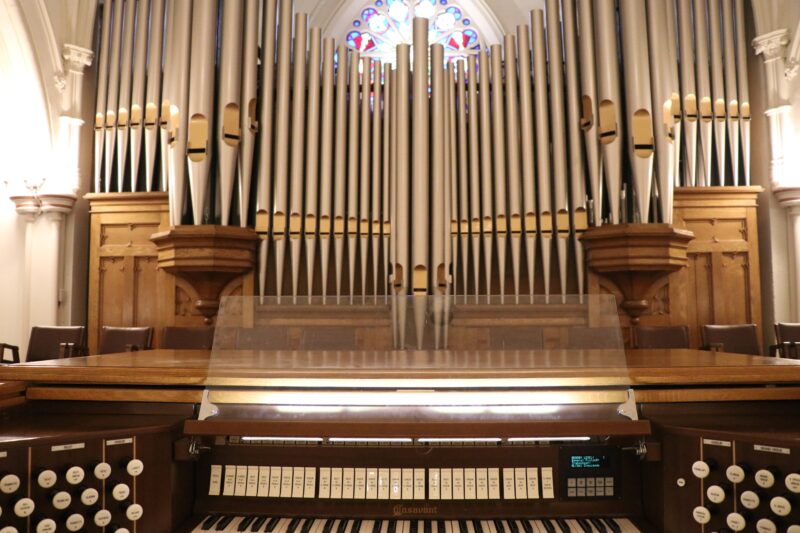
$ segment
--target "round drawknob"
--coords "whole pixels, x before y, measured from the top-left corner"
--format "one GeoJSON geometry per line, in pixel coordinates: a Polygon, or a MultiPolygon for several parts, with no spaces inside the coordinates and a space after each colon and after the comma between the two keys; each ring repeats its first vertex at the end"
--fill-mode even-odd
{"type": "Polygon", "coordinates": [[[60,510],[64,510],[68,508],[71,504],[72,500],[72,496],[68,492],[64,491],[59,491],[54,494],[52,498],[52,504],[55,509],[60,510]]]}
{"type": "Polygon", "coordinates": [[[128,520],[135,522],[141,518],[143,514],[143,507],[139,504],[135,503],[128,506],[125,510],[125,514],[128,520]]]}
{"type": "Polygon", "coordinates": [[[0,529],[0,533],[19,533],[17,529],[18,528],[16,528],[12,526],[7,526],[0,529]]]}
{"type": "Polygon", "coordinates": [[[113,533],[130,533],[130,530],[124,527],[120,527],[113,530],[113,533]]]}
{"type": "Polygon", "coordinates": [[[21,483],[20,479],[17,475],[13,474],[7,474],[0,479],[0,492],[7,494],[11,494],[15,492],[19,489],[21,483]]]}
{"type": "Polygon", "coordinates": [[[791,502],[786,497],[782,496],[776,496],[771,499],[770,504],[770,508],[774,514],[783,517],[787,516],[791,513],[792,507],[791,502]]]}
{"type": "MultiPolygon", "coordinates": [[[[794,524],[790,526],[789,526],[787,530],[787,533],[800,533],[800,525],[794,524]]],[[[2,533],[1,530],[0,533],[2,533]]]]}
{"type": "Polygon", "coordinates": [[[726,498],[727,492],[728,492],[726,488],[719,485],[712,485],[707,488],[706,494],[708,498],[712,503],[719,504],[723,502],[726,498]]]}
{"type": "Polygon", "coordinates": [[[766,518],[761,518],[763,519],[758,520],[756,524],[756,530],[760,533],[777,533],[777,527],[775,523],[771,520],[766,518]]]}
{"type": "Polygon", "coordinates": [[[693,463],[691,468],[693,475],[697,478],[702,479],[707,478],[714,466],[714,463],[711,461],[706,461],[698,460],[693,463]]]}
{"type": "Polygon", "coordinates": [[[743,491],[740,496],[740,500],[742,504],[746,509],[753,510],[759,506],[761,502],[760,496],[756,492],[750,491],[743,491]]]}
{"type": "Polygon", "coordinates": [[[35,508],[35,504],[33,500],[29,498],[21,498],[15,503],[14,508],[14,512],[16,516],[22,518],[26,518],[32,514],[35,508]]]}
{"type": "Polygon", "coordinates": [[[800,473],[791,473],[786,476],[785,481],[786,488],[793,493],[800,493],[800,473]]]}
{"type": "Polygon", "coordinates": [[[128,485],[124,483],[118,483],[113,486],[111,493],[113,498],[118,501],[123,501],[129,497],[130,493],[130,489],[128,485]]]}
{"type": "Polygon", "coordinates": [[[82,503],[87,506],[95,505],[99,499],[99,494],[97,490],[93,488],[87,488],[81,492],[80,498],[82,503]]]}
{"type": "Polygon", "coordinates": [[[108,478],[112,473],[112,469],[111,465],[105,462],[102,462],[95,465],[93,469],[93,473],[95,477],[99,480],[104,480],[108,478]]]}
{"type": "Polygon", "coordinates": [[[144,466],[143,462],[139,459],[133,459],[128,461],[126,466],[126,470],[129,475],[133,477],[137,477],[143,472],[144,466]]]}
{"type": "Polygon", "coordinates": [[[82,530],[85,524],[85,520],[83,515],[75,513],[69,516],[66,520],[65,524],[68,531],[72,532],[76,532],[82,530]]]}
{"type": "Polygon", "coordinates": [[[56,530],[56,525],[55,521],[49,518],[47,518],[42,520],[37,524],[36,529],[36,533],[54,533],[56,530]]]}
{"type": "Polygon", "coordinates": [[[711,519],[711,511],[707,508],[702,506],[698,506],[693,509],[692,515],[695,521],[699,524],[704,525],[709,523],[711,519]]]}
{"type": "Polygon", "coordinates": [[[52,470],[47,469],[40,472],[37,477],[37,482],[40,487],[46,489],[52,488],[55,484],[57,480],[57,474],[52,470]]]}
{"type": "Polygon", "coordinates": [[[746,477],[748,469],[746,465],[740,464],[729,466],[726,470],[726,476],[728,480],[732,483],[737,484],[742,482],[746,477]]]}
{"type": "Polygon", "coordinates": [[[67,482],[72,485],[76,485],[82,482],[85,476],[85,472],[83,468],[78,466],[73,466],[68,468],[65,475],[67,482]]]}
{"type": "Polygon", "coordinates": [[[745,530],[746,524],[746,519],[742,514],[734,512],[729,514],[726,519],[726,523],[730,529],[736,532],[745,530]]]}
{"type": "Polygon", "coordinates": [[[761,469],[756,472],[755,476],[755,480],[758,486],[765,488],[771,488],[775,484],[775,480],[777,473],[777,469],[770,467],[766,469],[761,469]]]}
{"type": "Polygon", "coordinates": [[[101,527],[106,527],[111,521],[112,517],[111,512],[105,509],[101,509],[95,513],[94,518],[94,522],[96,526],[101,527]]]}

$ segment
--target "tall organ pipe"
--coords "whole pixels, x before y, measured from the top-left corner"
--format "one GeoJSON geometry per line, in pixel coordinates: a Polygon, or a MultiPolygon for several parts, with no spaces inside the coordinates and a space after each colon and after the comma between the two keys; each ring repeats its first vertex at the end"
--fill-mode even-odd
{"type": "Polygon", "coordinates": [[[498,277],[501,300],[505,294],[506,245],[508,233],[507,214],[506,181],[508,177],[506,170],[505,152],[506,142],[506,132],[504,112],[502,46],[498,44],[491,46],[490,53],[492,82],[490,87],[481,87],[487,91],[491,88],[492,106],[493,159],[494,181],[495,232],[497,239],[498,277]]]}
{"type": "Polygon", "coordinates": [[[700,166],[701,171],[697,181],[699,186],[711,186],[713,117],[714,118],[710,78],[709,73],[710,68],[708,47],[707,0],[694,0],[694,21],[695,47],[697,75],[697,86],[700,122],[699,121],[701,151],[700,166]]]}
{"type": "Polygon", "coordinates": [[[631,129],[631,140],[629,146],[629,154],[633,172],[636,214],[640,222],[647,223],[649,219],[653,164],[654,146],[650,75],[647,40],[641,38],[641,32],[646,29],[646,16],[644,3],[640,0],[620,0],[620,9],[625,77],[627,116],[631,129]]]}
{"type": "Polygon", "coordinates": [[[476,56],[472,55],[467,58],[468,106],[469,162],[470,198],[470,230],[471,240],[474,292],[476,299],[479,294],[480,282],[480,252],[481,230],[481,179],[480,156],[480,139],[477,86],[477,68],[476,56]]]}
{"type": "Polygon", "coordinates": [[[381,230],[380,225],[381,195],[382,167],[383,162],[382,145],[382,92],[383,84],[381,80],[383,69],[381,61],[374,61],[374,71],[372,112],[372,149],[371,162],[370,229],[373,284],[372,283],[374,300],[376,300],[379,293],[378,284],[379,250],[381,230]]]}
{"type": "Polygon", "coordinates": [[[393,164],[394,140],[393,136],[394,128],[394,90],[393,86],[394,74],[391,64],[387,62],[383,67],[384,88],[383,101],[383,163],[381,189],[381,241],[383,257],[383,269],[385,273],[384,288],[387,299],[390,292],[388,287],[390,272],[394,263],[390,239],[391,230],[390,225],[392,219],[392,211],[393,199],[391,195],[391,183],[395,182],[393,171],[393,164]]]}
{"type": "Polygon", "coordinates": [[[596,74],[592,0],[578,0],[578,21],[580,38],[578,42],[579,49],[580,79],[581,85],[580,108],[580,126],[584,133],[584,142],[591,195],[593,202],[593,220],[595,227],[602,224],[603,203],[598,136],[597,74],[596,74]]]}
{"type": "Polygon", "coordinates": [[[123,0],[117,0],[114,5],[113,14],[113,28],[111,34],[111,45],[109,71],[108,89],[105,118],[105,191],[110,193],[113,163],[114,159],[119,98],[120,74],[120,52],[122,44],[122,30],[124,6],[123,0]]]}
{"type": "Polygon", "coordinates": [[[718,185],[724,185],[726,170],[726,131],[727,109],[725,98],[725,86],[723,74],[723,60],[720,0],[708,0],[708,20],[711,64],[711,95],[713,103],[713,128],[716,151],[718,175],[718,185]]]}
{"type": "Polygon", "coordinates": [[[412,290],[415,295],[426,295],[428,290],[428,254],[429,236],[428,232],[429,178],[429,163],[430,159],[429,132],[428,73],[429,64],[428,57],[428,19],[416,17],[413,22],[413,65],[412,122],[413,131],[412,162],[413,166],[412,179],[412,199],[414,203],[412,229],[412,263],[413,267],[412,290]]]}
{"type": "Polygon", "coordinates": [[[321,155],[319,171],[320,176],[319,193],[320,198],[319,209],[319,231],[321,258],[321,292],[324,300],[327,295],[328,277],[328,269],[330,262],[331,226],[333,198],[333,151],[334,117],[334,51],[335,43],[332,38],[325,38],[323,42],[321,133],[321,155]]]}
{"type": "Polygon", "coordinates": [[[744,0],[735,0],[736,36],[737,78],[739,95],[741,139],[744,174],[744,185],[750,185],[750,124],[751,118],[749,98],[749,85],[747,66],[747,48],[745,26],[744,0]]]}
{"type": "Polygon", "coordinates": [[[247,226],[250,207],[250,194],[252,182],[254,149],[259,128],[259,118],[257,114],[258,68],[259,2],[246,1],[244,11],[244,39],[242,47],[242,72],[240,106],[239,110],[241,139],[238,154],[239,203],[240,221],[241,228],[247,226]]]}
{"type": "Polygon", "coordinates": [[[359,124],[360,102],[360,85],[359,68],[360,58],[357,52],[351,52],[351,58],[349,76],[347,157],[347,203],[346,208],[349,290],[350,301],[352,304],[355,288],[356,257],[358,230],[358,197],[359,175],[359,124]]]}
{"type": "Polygon", "coordinates": [[[538,230],[536,218],[535,178],[536,180],[535,164],[532,83],[530,37],[528,25],[518,25],[517,30],[517,37],[518,51],[521,128],[522,158],[522,203],[526,252],[526,261],[529,289],[529,294],[532,298],[534,292],[536,247],[537,242],[536,235],[538,230]]]}
{"type": "Polygon", "coordinates": [[[230,213],[233,196],[233,188],[236,175],[239,148],[242,136],[241,119],[242,41],[241,31],[243,20],[243,0],[224,0],[222,7],[222,31],[219,73],[218,117],[216,131],[217,158],[219,167],[218,178],[221,196],[221,225],[228,225],[230,221],[230,213]]]}
{"type": "Polygon", "coordinates": [[[461,264],[461,276],[465,301],[468,290],[469,252],[470,232],[469,226],[472,215],[470,211],[469,180],[467,121],[465,61],[457,61],[453,63],[454,73],[457,111],[455,112],[457,124],[457,140],[456,145],[458,153],[458,233],[460,237],[460,244],[461,256],[455,261],[461,264]]]}
{"type": "Polygon", "coordinates": [[[739,134],[740,106],[737,88],[737,74],[735,56],[735,44],[733,20],[733,6],[730,0],[722,1],[723,25],[724,77],[727,112],[726,122],[730,149],[730,161],[734,187],[739,185],[739,134]]]}
{"type": "MultiPolygon", "coordinates": [[[[176,77],[179,73],[176,60],[176,27],[175,18],[176,10],[175,1],[167,2],[165,17],[164,60],[163,86],[161,92],[161,99],[157,102],[160,107],[158,140],[160,153],[160,188],[164,191],[168,191],[172,165],[170,144],[175,133],[172,118],[172,105],[178,90],[176,77]]],[[[169,197],[173,197],[171,191],[169,197]]]]}
{"type": "Polygon", "coordinates": [[[610,220],[613,225],[619,223],[621,201],[621,169],[623,138],[622,105],[619,77],[615,0],[595,0],[594,9],[595,33],[598,45],[595,47],[597,67],[598,133],[601,149],[608,202],[610,211],[610,220]]]}
{"type": "Polygon", "coordinates": [[[369,218],[370,198],[371,145],[372,141],[370,105],[371,85],[371,61],[369,57],[362,58],[361,89],[360,132],[360,156],[358,226],[362,302],[366,296],[366,291],[368,247],[370,232],[369,218]]]}
{"type": "Polygon", "coordinates": [[[480,110],[480,134],[481,192],[481,208],[483,220],[482,230],[486,286],[486,296],[491,295],[492,287],[493,239],[494,230],[493,199],[494,177],[492,171],[492,120],[490,104],[489,58],[483,55],[478,63],[479,73],[479,87],[478,91],[480,110]]]}
{"type": "Polygon", "coordinates": [[[522,199],[520,165],[520,125],[518,91],[518,82],[516,46],[516,41],[513,34],[507,34],[504,39],[505,65],[505,102],[507,135],[508,179],[508,205],[507,209],[511,241],[512,263],[515,301],[519,301],[520,260],[522,231],[522,199]]]}
{"type": "MultiPolygon", "coordinates": [[[[435,44],[430,47],[431,73],[431,114],[430,118],[431,130],[431,190],[430,194],[433,207],[431,211],[430,231],[431,247],[431,264],[434,283],[431,292],[435,295],[443,295],[447,288],[444,249],[446,245],[445,230],[448,221],[445,216],[445,182],[448,178],[446,174],[447,142],[446,130],[447,126],[444,108],[446,104],[446,95],[443,45],[435,44]]],[[[419,233],[428,232],[428,226],[420,226],[419,233]]]]}
{"type": "Polygon", "coordinates": [[[343,266],[343,254],[345,242],[346,211],[345,213],[347,181],[346,167],[347,161],[347,85],[348,61],[355,61],[344,45],[339,45],[337,52],[339,60],[336,75],[335,102],[335,143],[334,168],[333,229],[335,253],[335,273],[336,297],[338,302],[341,295],[341,285],[343,266]]]}
{"type": "MultiPolygon", "coordinates": [[[[136,28],[134,40],[133,77],[131,93],[130,120],[130,163],[131,191],[136,193],[142,144],[142,128],[144,116],[145,96],[145,81],[147,53],[149,6],[150,0],[139,0],[136,18],[136,28]]],[[[160,41],[153,46],[160,47],[160,41]]]]}
{"type": "MultiPolygon", "coordinates": [[[[147,192],[152,191],[156,171],[155,162],[158,143],[159,121],[159,109],[161,104],[162,64],[162,57],[164,50],[162,45],[165,19],[165,0],[151,0],[150,9],[150,22],[149,45],[147,64],[147,80],[144,115],[145,187],[147,192]]],[[[161,184],[163,188],[166,180],[166,175],[162,173],[161,184]]]]}
{"type": "Polygon", "coordinates": [[[136,0],[126,0],[123,27],[123,39],[120,62],[120,85],[117,118],[117,150],[118,154],[117,163],[117,191],[123,192],[123,181],[127,164],[128,146],[130,119],[131,90],[132,82],[132,68],[133,40],[135,27],[136,7],[136,0]]]}
{"type": "Polygon", "coordinates": [[[109,0],[103,7],[101,26],[100,49],[98,63],[98,80],[94,140],[94,192],[102,192],[102,175],[104,136],[105,114],[109,80],[109,59],[112,20],[113,2],[109,0]]]}
{"type": "Polygon", "coordinates": [[[316,256],[319,177],[320,131],[320,88],[321,30],[317,28],[311,28],[309,36],[308,74],[308,96],[306,136],[307,134],[305,169],[305,215],[303,228],[306,256],[307,292],[309,298],[313,293],[313,288],[316,256]]]}
{"type": "Polygon", "coordinates": [[[289,169],[291,180],[289,191],[290,198],[289,207],[289,233],[291,249],[292,289],[292,297],[296,300],[299,282],[301,246],[302,242],[304,178],[303,153],[307,147],[305,134],[306,86],[307,32],[307,15],[303,13],[295,14],[293,51],[292,112],[291,126],[292,132],[289,169]]]}
{"type": "MultiPolygon", "coordinates": [[[[680,69],[681,91],[683,99],[683,137],[685,141],[686,173],[686,185],[693,186],[697,185],[697,153],[699,109],[695,78],[694,37],[692,0],[678,0],[678,15],[680,50],[680,69]]],[[[676,149],[680,151],[680,143],[676,149]]]]}

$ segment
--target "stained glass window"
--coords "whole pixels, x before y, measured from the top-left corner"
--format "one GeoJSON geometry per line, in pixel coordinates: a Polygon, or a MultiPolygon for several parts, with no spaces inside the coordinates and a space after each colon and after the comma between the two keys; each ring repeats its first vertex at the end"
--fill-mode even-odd
{"type": "Polygon", "coordinates": [[[444,47],[446,60],[462,57],[477,53],[481,48],[481,40],[477,31],[463,9],[450,0],[374,0],[361,10],[360,17],[352,22],[352,26],[346,37],[347,46],[360,52],[362,56],[368,56],[386,62],[395,63],[395,47],[402,43],[412,43],[414,17],[423,17],[429,19],[429,43],[441,43],[444,47]]]}

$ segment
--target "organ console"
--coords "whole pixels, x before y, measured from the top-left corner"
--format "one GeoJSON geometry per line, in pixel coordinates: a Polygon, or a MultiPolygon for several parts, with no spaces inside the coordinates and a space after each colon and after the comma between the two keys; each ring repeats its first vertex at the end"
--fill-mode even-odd
{"type": "Polygon", "coordinates": [[[397,306],[382,302],[359,305],[311,302],[233,298],[223,303],[212,352],[160,350],[47,361],[0,368],[0,421],[0,531],[164,532],[387,533],[632,533],[638,531],[797,531],[800,526],[800,410],[800,363],[785,360],[689,350],[623,351],[612,300],[570,297],[565,304],[543,301],[438,305],[428,300],[423,349],[396,347],[397,306]],[[445,344],[437,350],[430,339],[437,320],[445,320],[445,344]],[[591,350],[579,340],[590,329],[591,350]]]}

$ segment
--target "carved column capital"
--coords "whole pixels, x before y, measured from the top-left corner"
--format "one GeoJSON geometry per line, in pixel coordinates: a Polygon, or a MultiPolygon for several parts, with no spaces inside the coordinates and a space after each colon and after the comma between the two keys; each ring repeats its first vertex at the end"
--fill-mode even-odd
{"type": "Polygon", "coordinates": [[[84,69],[92,64],[94,56],[93,50],[70,44],[64,44],[62,52],[62,56],[65,62],[67,69],[75,72],[82,73],[84,69]]]}
{"type": "Polygon", "coordinates": [[[788,30],[781,29],[756,37],[752,42],[756,55],[763,55],[763,60],[767,63],[784,58],[786,47],[789,42],[788,30]]]}

